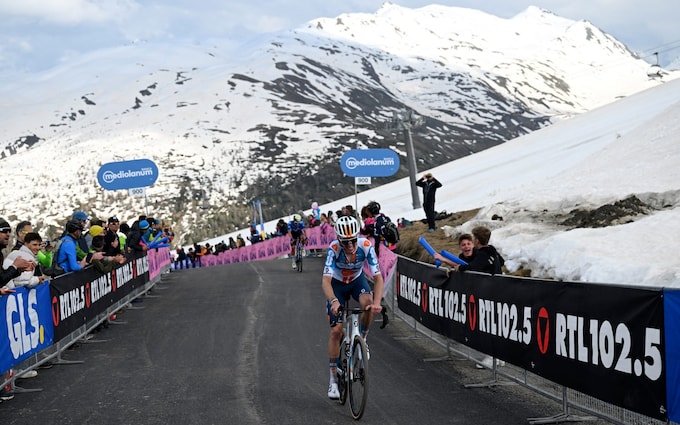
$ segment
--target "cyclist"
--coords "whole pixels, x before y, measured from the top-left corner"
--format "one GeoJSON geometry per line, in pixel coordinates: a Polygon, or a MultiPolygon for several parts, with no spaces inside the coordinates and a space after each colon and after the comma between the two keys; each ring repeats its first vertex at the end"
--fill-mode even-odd
{"type": "Polygon", "coordinates": [[[290,247],[291,245],[290,257],[292,260],[292,268],[296,270],[295,253],[298,238],[304,245],[306,242],[306,238],[304,222],[299,214],[294,214],[292,219],[288,224],[288,234],[290,238],[290,247]]]}
{"type": "Polygon", "coordinates": [[[367,239],[359,236],[360,225],[356,218],[349,216],[342,216],[337,221],[334,228],[338,238],[331,242],[327,251],[322,280],[322,288],[327,300],[327,309],[330,327],[330,334],[328,344],[330,379],[328,391],[328,397],[332,399],[339,399],[339,394],[336,375],[336,368],[339,355],[340,342],[343,335],[342,316],[338,314],[338,310],[351,296],[360,303],[361,307],[367,311],[362,317],[360,327],[361,333],[365,340],[374,313],[381,312],[382,308],[379,301],[382,299],[384,283],[372,243],[367,239]],[[374,281],[374,293],[372,293],[363,271],[364,263],[367,263],[374,281]]]}

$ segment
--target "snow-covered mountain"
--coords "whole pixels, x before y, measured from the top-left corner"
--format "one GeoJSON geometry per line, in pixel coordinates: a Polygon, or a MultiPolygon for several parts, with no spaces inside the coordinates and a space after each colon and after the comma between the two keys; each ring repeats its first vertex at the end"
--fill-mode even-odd
{"type": "MultiPolygon", "coordinates": [[[[405,159],[402,133],[385,131],[395,112],[410,110],[425,118],[425,124],[412,132],[419,169],[430,168],[482,150],[677,77],[674,73],[651,79],[647,74],[649,65],[591,23],[570,21],[534,7],[508,20],[473,10],[438,6],[409,9],[387,3],[374,14],[346,14],[333,19],[316,19],[307,25],[232,51],[223,48],[142,43],[96,52],[42,74],[12,78],[0,83],[1,162],[7,179],[1,190],[4,202],[0,215],[10,220],[31,219],[44,232],[56,233],[66,217],[79,208],[99,218],[115,214],[128,221],[144,211],[165,221],[187,242],[229,232],[249,222],[250,199],[260,198],[266,215],[280,216],[316,201],[323,203],[353,193],[354,184],[342,176],[338,161],[344,150],[356,148],[393,148],[405,159]],[[153,159],[161,170],[158,181],[147,190],[147,201],[128,197],[127,192],[106,192],[97,183],[96,172],[103,163],[139,158],[153,159]]],[[[393,179],[406,175],[405,164],[393,179]]],[[[374,187],[390,179],[374,179],[374,187]]]]}

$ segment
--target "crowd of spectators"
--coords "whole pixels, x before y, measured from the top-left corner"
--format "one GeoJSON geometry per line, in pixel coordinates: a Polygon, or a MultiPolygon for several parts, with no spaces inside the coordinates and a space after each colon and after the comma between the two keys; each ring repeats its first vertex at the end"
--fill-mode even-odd
{"type": "MultiPolygon", "coordinates": [[[[218,255],[223,252],[245,246],[249,243],[254,244],[274,238],[286,236],[290,237],[289,223],[282,218],[277,223],[273,232],[267,233],[263,231],[254,223],[249,225],[248,232],[245,238],[240,233],[236,237],[230,236],[227,241],[223,240],[213,245],[209,243],[203,244],[195,243],[189,247],[176,246],[172,253],[173,261],[177,263],[174,268],[193,268],[201,266],[201,258],[207,255],[218,255]],[[176,266],[181,263],[182,267],[176,266]]],[[[325,214],[314,201],[310,214],[305,214],[301,209],[290,216],[300,215],[305,229],[320,227],[323,232],[333,228],[338,217],[346,215],[352,216],[361,221],[362,219],[352,205],[347,205],[336,211],[328,210],[325,214]]]]}
{"type": "MultiPolygon", "coordinates": [[[[155,242],[163,240],[171,244],[174,234],[159,219],[142,215],[130,225],[121,221],[114,215],[105,220],[90,217],[83,211],[77,211],[66,221],[61,236],[54,241],[40,235],[40,229],[34,228],[32,223],[26,220],[18,222],[13,229],[9,222],[0,217],[0,296],[11,294],[20,286],[31,288],[41,284],[49,284],[49,279],[65,273],[74,273],[91,266],[103,274],[109,272],[125,263],[137,252],[143,252],[153,248],[155,242]],[[9,246],[10,238],[14,232],[14,243],[11,251],[5,256],[4,250],[9,246]]],[[[11,383],[0,389],[0,402],[11,400],[14,396],[11,383]]],[[[17,379],[31,378],[37,376],[37,371],[21,366],[22,374],[17,379]]],[[[0,371],[0,382],[11,380],[14,371],[0,371]]]]}

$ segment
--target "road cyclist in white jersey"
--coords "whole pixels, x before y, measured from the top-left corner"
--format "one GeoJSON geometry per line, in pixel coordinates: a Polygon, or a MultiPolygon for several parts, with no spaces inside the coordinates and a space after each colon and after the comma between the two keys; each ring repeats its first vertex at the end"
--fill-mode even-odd
{"type": "Polygon", "coordinates": [[[328,344],[329,368],[330,378],[327,397],[338,400],[339,396],[336,372],[337,363],[339,356],[340,342],[343,336],[342,315],[338,314],[339,307],[345,305],[350,296],[355,299],[366,312],[362,316],[360,329],[362,336],[366,339],[374,313],[380,313],[382,309],[380,302],[383,295],[384,283],[374,248],[370,240],[359,236],[360,225],[356,218],[349,216],[342,216],[337,221],[334,227],[338,238],[331,242],[327,251],[322,280],[322,287],[326,300],[330,329],[330,334],[328,344]],[[365,262],[367,264],[374,281],[374,291],[372,292],[363,270],[365,262]]]}

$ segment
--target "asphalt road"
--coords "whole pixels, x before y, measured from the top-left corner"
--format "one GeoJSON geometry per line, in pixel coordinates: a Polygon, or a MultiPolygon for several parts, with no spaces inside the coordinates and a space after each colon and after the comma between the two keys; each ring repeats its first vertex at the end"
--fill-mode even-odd
{"type": "MultiPolygon", "coordinates": [[[[17,381],[23,388],[44,388],[41,392],[18,394],[13,400],[0,404],[1,424],[278,424],[352,424],[349,408],[327,398],[328,370],[326,348],[328,334],[323,295],[320,288],[322,259],[306,259],[304,273],[292,271],[288,260],[248,263],[176,272],[164,275],[152,297],[138,304],[145,308],[125,311],[118,319],[127,323],[112,325],[96,334],[93,342],[79,344],[62,355],[65,360],[83,360],[84,364],[56,366],[39,372],[39,377],[17,381]]],[[[527,424],[528,417],[542,417],[561,412],[559,405],[515,387],[464,389],[464,383],[490,380],[490,371],[475,369],[471,362],[463,359],[429,363],[422,359],[443,354],[443,349],[426,341],[402,338],[415,333],[394,317],[383,331],[375,322],[368,339],[371,350],[369,400],[362,424],[527,424]]]]}

